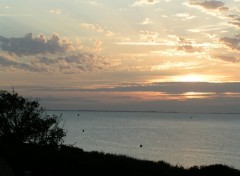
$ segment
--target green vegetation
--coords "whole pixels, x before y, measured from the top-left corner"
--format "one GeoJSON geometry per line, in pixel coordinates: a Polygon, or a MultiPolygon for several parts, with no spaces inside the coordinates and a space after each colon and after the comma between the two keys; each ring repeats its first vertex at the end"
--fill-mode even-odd
{"type": "Polygon", "coordinates": [[[197,167],[197,166],[188,169],[178,166],[174,166],[162,161],[157,162],[149,161],[139,160],[125,156],[101,153],[97,152],[85,152],[81,149],[71,146],[62,145],[63,138],[66,134],[65,130],[59,127],[59,119],[55,116],[46,115],[44,109],[39,107],[38,101],[23,97],[14,92],[10,93],[6,91],[0,91],[0,174],[2,176],[8,175],[13,173],[18,176],[30,175],[33,176],[60,176],[85,175],[128,176],[208,176],[212,175],[223,176],[240,176],[240,171],[223,165],[217,165],[197,167]],[[5,168],[5,172],[1,170],[5,168]]]}

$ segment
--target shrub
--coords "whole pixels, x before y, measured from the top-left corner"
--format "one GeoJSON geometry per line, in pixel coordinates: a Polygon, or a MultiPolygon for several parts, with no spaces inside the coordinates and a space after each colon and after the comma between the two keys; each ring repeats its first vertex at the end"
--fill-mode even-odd
{"type": "Polygon", "coordinates": [[[18,143],[23,143],[36,144],[42,146],[52,146],[56,147],[64,142],[63,138],[66,136],[66,132],[63,128],[59,127],[60,117],[53,115],[48,115],[44,109],[39,105],[38,99],[28,98],[23,97],[14,92],[11,93],[7,91],[0,91],[0,141],[18,143]]]}

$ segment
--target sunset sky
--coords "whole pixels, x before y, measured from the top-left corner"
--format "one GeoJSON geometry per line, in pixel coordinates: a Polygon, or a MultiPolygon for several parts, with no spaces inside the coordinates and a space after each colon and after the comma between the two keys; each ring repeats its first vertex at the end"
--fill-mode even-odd
{"type": "Polygon", "coordinates": [[[164,111],[191,112],[240,112],[240,0],[104,0],[0,0],[0,89],[9,90],[13,88],[23,96],[39,97],[42,105],[48,109],[103,110],[164,111]]]}

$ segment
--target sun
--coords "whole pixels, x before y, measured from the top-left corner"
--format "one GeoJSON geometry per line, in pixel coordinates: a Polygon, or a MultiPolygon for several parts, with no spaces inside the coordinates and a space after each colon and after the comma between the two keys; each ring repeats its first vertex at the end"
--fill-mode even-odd
{"type": "Polygon", "coordinates": [[[208,80],[206,76],[193,74],[188,74],[190,75],[177,76],[175,79],[175,81],[180,82],[206,82],[208,80]]]}

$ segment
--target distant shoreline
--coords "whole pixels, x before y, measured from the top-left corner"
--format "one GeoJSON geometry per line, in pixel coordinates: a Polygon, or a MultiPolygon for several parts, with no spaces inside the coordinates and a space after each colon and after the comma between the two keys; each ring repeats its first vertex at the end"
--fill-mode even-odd
{"type": "Polygon", "coordinates": [[[130,111],[126,110],[58,110],[50,109],[45,111],[71,111],[88,112],[118,112],[135,113],[152,113],[173,114],[240,114],[240,112],[227,112],[223,113],[219,112],[183,112],[167,111],[143,111],[131,110],[133,111],[129,110],[130,111]]]}

